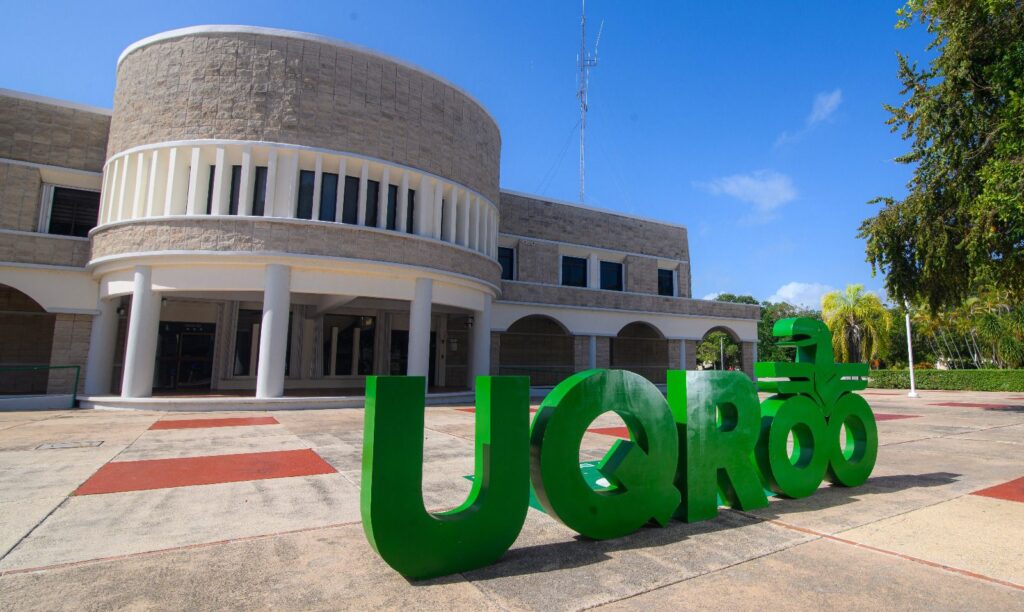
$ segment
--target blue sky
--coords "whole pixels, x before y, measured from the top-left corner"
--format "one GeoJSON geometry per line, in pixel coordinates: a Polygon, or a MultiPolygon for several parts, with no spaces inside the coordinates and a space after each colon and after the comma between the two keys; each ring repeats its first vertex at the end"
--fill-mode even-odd
{"type": "MultiPolygon", "coordinates": [[[[686,225],[689,231],[695,298],[724,291],[814,304],[823,289],[858,282],[876,290],[882,288],[882,277],[872,278],[856,228],[876,209],[865,202],[876,195],[903,195],[910,169],[892,162],[908,145],[889,132],[882,104],[899,102],[895,50],[921,57],[928,38],[920,27],[898,32],[893,27],[899,2],[810,2],[648,3],[590,0],[587,13],[592,39],[604,19],[599,66],[592,72],[587,134],[587,204],[686,225]]],[[[306,31],[340,38],[405,59],[455,82],[480,100],[497,119],[503,138],[501,186],[572,201],[578,199],[578,108],[575,96],[575,64],[579,41],[579,2],[368,1],[111,3],[91,1],[8,3],[0,26],[0,52],[8,59],[0,76],[0,86],[110,108],[116,59],[125,46],[140,38],[175,27],[214,23],[258,25],[306,31]]]]}

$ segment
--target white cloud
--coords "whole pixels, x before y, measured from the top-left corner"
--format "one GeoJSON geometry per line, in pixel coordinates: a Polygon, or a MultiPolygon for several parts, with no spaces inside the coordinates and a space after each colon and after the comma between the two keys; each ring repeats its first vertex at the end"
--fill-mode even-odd
{"type": "Polygon", "coordinates": [[[737,174],[717,178],[705,183],[697,183],[699,187],[714,195],[727,195],[739,200],[753,204],[759,213],[763,215],[770,213],[780,206],[796,198],[797,192],[790,177],[774,171],[766,170],[758,170],[747,174],[737,174]]]}
{"type": "Polygon", "coordinates": [[[814,99],[811,112],[806,121],[808,126],[826,120],[831,117],[841,104],[842,100],[842,90],[838,88],[830,92],[822,92],[817,94],[814,99]]]}
{"type": "Polygon", "coordinates": [[[822,296],[828,292],[836,290],[834,287],[820,283],[806,283],[793,281],[782,286],[767,300],[771,302],[784,302],[809,308],[820,309],[822,296]]]}
{"type": "Polygon", "coordinates": [[[702,298],[700,299],[705,300],[715,300],[720,294],[720,292],[714,292],[706,295],[702,298]]]}

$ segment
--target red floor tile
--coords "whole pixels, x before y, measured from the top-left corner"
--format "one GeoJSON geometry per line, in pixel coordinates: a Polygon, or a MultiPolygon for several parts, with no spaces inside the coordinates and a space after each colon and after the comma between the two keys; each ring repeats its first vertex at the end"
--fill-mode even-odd
{"type": "Polygon", "coordinates": [[[982,496],[1024,503],[1024,476],[1017,479],[998,485],[972,493],[974,495],[982,496]]]}
{"type": "Polygon", "coordinates": [[[311,449],[169,459],[148,460],[107,463],[75,491],[74,495],[88,495],[256,480],[334,473],[337,471],[311,449]]]}
{"type": "Polygon", "coordinates": [[[954,407],[980,408],[1000,410],[1003,409],[1010,409],[1015,407],[1014,405],[983,403],[961,402],[940,402],[938,403],[930,403],[929,405],[935,406],[954,407]]]}
{"type": "Polygon", "coordinates": [[[280,423],[273,417],[239,417],[237,418],[218,418],[163,420],[155,422],[149,429],[154,430],[205,428],[263,425],[271,425],[280,423]]]}
{"type": "Polygon", "coordinates": [[[630,434],[628,428],[624,426],[616,426],[618,427],[613,427],[591,428],[587,430],[588,432],[617,437],[624,439],[630,439],[630,434]]]}
{"type": "Polygon", "coordinates": [[[904,419],[917,418],[922,415],[903,415],[895,414],[875,413],[875,421],[899,420],[904,419]]]}
{"type": "MultiPolygon", "coordinates": [[[[475,413],[475,408],[471,407],[464,408],[456,408],[455,410],[464,412],[472,414],[475,413]]],[[[539,408],[531,407],[529,410],[531,414],[537,412],[539,408]]]]}

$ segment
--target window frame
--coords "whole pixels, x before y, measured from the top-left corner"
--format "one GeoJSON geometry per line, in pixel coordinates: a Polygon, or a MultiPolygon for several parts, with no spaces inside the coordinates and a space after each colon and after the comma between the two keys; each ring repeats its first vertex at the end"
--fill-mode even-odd
{"type": "Polygon", "coordinates": [[[585,288],[589,288],[589,258],[562,254],[560,262],[559,286],[585,288]],[[583,280],[582,284],[570,284],[566,282],[566,277],[565,273],[567,260],[575,260],[582,263],[583,275],[583,280]]]}
{"type": "Polygon", "coordinates": [[[506,251],[511,254],[511,259],[509,269],[509,276],[505,278],[505,268],[502,266],[501,280],[511,280],[513,281],[517,279],[517,271],[516,266],[517,260],[516,247],[510,247],[498,246],[498,250],[497,257],[499,265],[501,265],[502,256],[502,252],[506,251]]]}
{"type": "Polygon", "coordinates": [[[38,222],[37,227],[37,233],[58,237],[81,239],[88,239],[88,235],[84,237],[70,234],[53,233],[49,231],[52,219],[53,201],[56,194],[56,189],[65,189],[85,192],[96,193],[98,198],[96,222],[89,231],[100,225],[100,210],[102,206],[102,200],[101,189],[95,189],[56,183],[43,182],[38,222]]]}
{"type": "Polygon", "coordinates": [[[619,261],[599,260],[598,271],[599,276],[598,281],[598,287],[600,290],[624,292],[625,288],[625,267],[624,263],[619,261]],[[609,266],[618,266],[618,287],[605,287],[605,268],[606,264],[609,266]]]}
{"type": "Polygon", "coordinates": [[[657,287],[659,296],[666,297],[678,297],[677,278],[677,270],[658,267],[658,282],[657,287]],[[662,293],[661,281],[662,273],[668,273],[671,280],[670,293],[662,293]]]}

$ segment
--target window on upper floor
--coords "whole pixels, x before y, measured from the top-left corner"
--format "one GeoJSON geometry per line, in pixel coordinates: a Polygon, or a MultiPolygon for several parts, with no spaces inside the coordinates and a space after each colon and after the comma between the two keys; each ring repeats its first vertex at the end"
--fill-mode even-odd
{"type": "Polygon", "coordinates": [[[321,193],[319,215],[319,220],[332,222],[336,220],[337,193],[339,182],[339,175],[334,173],[329,173],[323,172],[321,180],[321,193]]]}
{"type": "Polygon", "coordinates": [[[371,227],[377,227],[378,223],[378,202],[380,186],[380,181],[367,180],[367,189],[365,209],[365,225],[371,227]]]}
{"type": "Polygon", "coordinates": [[[238,215],[238,210],[241,185],[241,173],[242,167],[239,165],[232,165],[231,176],[229,199],[229,214],[234,215],[238,215]]]}
{"type": "Polygon", "coordinates": [[[395,230],[397,227],[397,204],[399,187],[395,185],[388,185],[386,220],[386,228],[390,230],[395,230]]]}
{"type": "Polygon", "coordinates": [[[268,168],[265,166],[257,166],[255,169],[253,194],[252,209],[252,215],[257,216],[264,216],[267,191],[267,186],[268,168]]]}
{"type": "Polygon", "coordinates": [[[506,280],[514,280],[515,260],[515,249],[508,247],[498,247],[498,261],[501,267],[501,279],[506,280]]]}
{"type": "Polygon", "coordinates": [[[675,296],[675,289],[674,284],[675,271],[667,269],[658,269],[658,294],[662,296],[675,296]]]}
{"type": "Polygon", "coordinates": [[[588,262],[586,258],[562,256],[562,286],[587,287],[587,280],[588,262]]]}
{"type": "Polygon", "coordinates": [[[600,288],[604,290],[623,291],[624,287],[623,278],[623,264],[619,262],[600,261],[600,288]]]}
{"type": "Polygon", "coordinates": [[[300,170],[298,193],[298,200],[296,212],[296,218],[303,219],[312,219],[314,190],[315,184],[315,171],[300,170]]]}
{"type": "Polygon", "coordinates": [[[348,224],[357,224],[358,218],[358,200],[360,179],[355,176],[346,176],[345,179],[342,216],[341,221],[348,224]]]}
{"type": "Polygon", "coordinates": [[[415,200],[416,192],[414,189],[409,189],[407,193],[407,209],[406,228],[406,232],[410,234],[414,233],[415,206],[416,202],[415,200]]]}
{"type": "Polygon", "coordinates": [[[96,191],[46,185],[45,188],[48,195],[46,199],[46,213],[45,220],[42,226],[47,233],[54,234],[81,237],[86,237],[91,229],[97,225],[100,197],[100,193],[96,191]]]}

